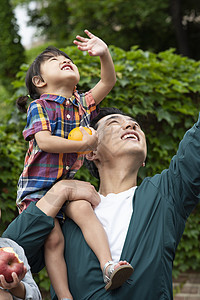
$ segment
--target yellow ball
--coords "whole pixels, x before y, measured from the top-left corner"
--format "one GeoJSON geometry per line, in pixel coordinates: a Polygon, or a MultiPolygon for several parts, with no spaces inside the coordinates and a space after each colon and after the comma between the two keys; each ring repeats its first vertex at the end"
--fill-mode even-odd
{"type": "MultiPolygon", "coordinates": [[[[75,127],[77,128],[72,129],[69,134],[68,137],[69,140],[80,141],[82,141],[83,135],[79,127],[75,127]]],[[[88,134],[92,135],[92,133],[91,129],[90,129],[87,127],[81,127],[85,129],[88,134]]],[[[78,154],[85,154],[90,152],[92,151],[87,151],[83,152],[78,152],[78,154]]]]}

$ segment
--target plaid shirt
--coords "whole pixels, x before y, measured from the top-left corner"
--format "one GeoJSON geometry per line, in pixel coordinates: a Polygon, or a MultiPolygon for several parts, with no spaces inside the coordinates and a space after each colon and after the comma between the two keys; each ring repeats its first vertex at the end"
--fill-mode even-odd
{"type": "Polygon", "coordinates": [[[76,91],[70,100],[58,95],[46,94],[41,95],[40,99],[34,100],[29,106],[27,114],[27,124],[23,132],[25,140],[29,141],[29,148],[25,157],[24,169],[19,179],[18,183],[17,198],[16,202],[20,210],[23,210],[26,206],[24,200],[37,201],[48,191],[57,180],[64,178],[72,178],[77,171],[83,164],[83,155],[78,155],[75,153],[48,153],[41,150],[38,146],[34,137],[35,133],[44,130],[49,130],[52,135],[58,136],[63,138],[67,138],[70,131],[74,128],[80,126],[87,126],[90,124],[90,120],[97,115],[97,109],[91,91],[84,94],[79,94],[76,91]]]}

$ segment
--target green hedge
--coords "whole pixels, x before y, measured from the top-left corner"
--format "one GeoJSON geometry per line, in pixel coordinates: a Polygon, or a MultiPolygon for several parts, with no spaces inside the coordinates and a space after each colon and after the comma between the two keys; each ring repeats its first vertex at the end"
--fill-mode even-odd
{"type": "MultiPolygon", "coordinates": [[[[143,51],[134,47],[129,51],[125,51],[116,47],[110,47],[114,62],[117,75],[117,84],[103,102],[101,106],[114,106],[135,117],[141,122],[147,137],[148,149],[148,156],[146,167],[142,169],[139,175],[139,182],[146,176],[150,176],[161,171],[168,166],[171,158],[176,152],[179,142],[187,129],[191,127],[198,117],[200,98],[199,90],[200,84],[200,62],[176,55],[173,50],[170,50],[156,54],[143,51]]],[[[17,181],[23,167],[24,156],[27,145],[23,140],[21,132],[25,124],[25,115],[21,115],[14,107],[14,103],[17,96],[26,94],[24,86],[24,77],[28,66],[23,64],[14,84],[16,92],[12,99],[7,100],[7,107],[12,111],[0,126],[0,188],[3,225],[1,225],[1,233],[17,213],[15,206],[15,202],[17,181]]],[[[177,251],[175,263],[174,276],[177,276],[179,271],[185,271],[189,269],[200,270],[200,224],[199,220],[200,206],[198,206],[187,222],[186,229],[177,251]]],[[[79,89],[84,91],[94,86],[100,76],[99,59],[90,57],[87,53],[82,53],[74,47],[64,49],[77,65],[81,75],[79,89]]],[[[97,187],[97,182],[92,178],[87,169],[83,168],[77,172],[76,178],[90,181],[97,187]]],[[[46,276],[43,271],[38,279],[44,287],[48,287],[46,276]]]]}

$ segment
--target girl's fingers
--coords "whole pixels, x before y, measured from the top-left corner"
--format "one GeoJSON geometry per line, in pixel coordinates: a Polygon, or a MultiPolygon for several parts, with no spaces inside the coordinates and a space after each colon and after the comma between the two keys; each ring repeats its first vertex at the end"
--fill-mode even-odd
{"type": "Polygon", "coordinates": [[[94,56],[96,55],[96,52],[91,50],[88,50],[89,55],[94,56]]]}
{"type": "Polygon", "coordinates": [[[85,38],[81,36],[77,35],[76,38],[77,39],[83,42],[86,42],[90,39],[86,38],[85,38]]]}
{"type": "Polygon", "coordinates": [[[92,33],[87,30],[84,30],[84,31],[90,38],[94,38],[95,37],[92,33]]]}
{"type": "Polygon", "coordinates": [[[87,43],[83,42],[80,42],[75,40],[72,42],[78,46],[87,46],[87,43]]]}
{"type": "Polygon", "coordinates": [[[86,46],[78,46],[78,49],[82,51],[88,51],[88,47],[86,46]]]}

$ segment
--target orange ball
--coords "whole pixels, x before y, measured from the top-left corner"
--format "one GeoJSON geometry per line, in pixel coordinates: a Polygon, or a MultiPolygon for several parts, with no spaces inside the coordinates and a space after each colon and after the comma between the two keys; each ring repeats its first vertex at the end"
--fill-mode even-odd
{"type": "MultiPolygon", "coordinates": [[[[77,128],[72,129],[69,134],[68,137],[69,140],[82,141],[83,135],[79,127],[75,127],[77,128]]],[[[81,127],[85,129],[88,134],[92,135],[92,133],[91,129],[90,129],[87,127],[81,127]]],[[[85,154],[90,152],[92,151],[87,151],[83,152],[78,152],[78,154],[85,154]]]]}
{"type": "MultiPolygon", "coordinates": [[[[80,127],[75,127],[77,128],[72,129],[69,134],[68,137],[68,139],[77,141],[81,141],[83,137],[83,135],[80,129],[80,127]]],[[[87,131],[86,132],[90,134],[91,135],[92,135],[92,131],[89,128],[85,127],[81,127],[83,128],[87,131]]]]}

